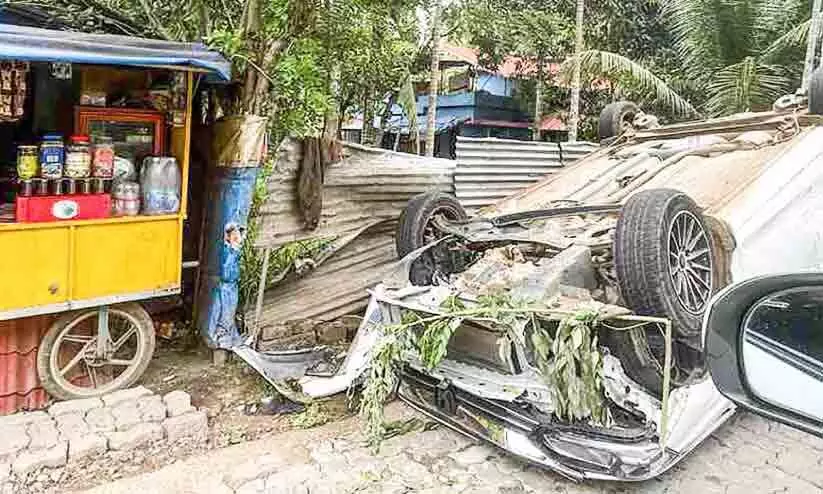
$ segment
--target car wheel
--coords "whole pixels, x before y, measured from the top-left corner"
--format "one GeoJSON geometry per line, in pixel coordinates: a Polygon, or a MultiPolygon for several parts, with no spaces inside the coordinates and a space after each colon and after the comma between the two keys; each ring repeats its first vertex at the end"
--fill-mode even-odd
{"type": "Polygon", "coordinates": [[[634,103],[629,101],[622,101],[608,104],[602,111],[600,115],[598,129],[599,139],[602,141],[606,139],[619,136],[631,127],[635,117],[640,110],[638,106],[634,103]]]}
{"type": "MultiPolygon", "coordinates": [[[[440,233],[434,228],[432,221],[435,217],[441,215],[452,221],[459,221],[467,219],[468,215],[454,196],[440,192],[430,192],[415,196],[410,200],[400,216],[395,238],[398,257],[402,258],[410,253],[435,241],[440,237],[440,233]]],[[[431,284],[442,254],[436,250],[427,252],[414,261],[410,269],[410,282],[417,286],[425,286],[431,284]]]]}
{"type": "MultiPolygon", "coordinates": [[[[711,233],[697,205],[684,192],[668,189],[654,189],[640,192],[630,197],[622,209],[616,227],[614,245],[614,259],[620,293],[626,305],[638,314],[668,318],[672,322],[674,357],[677,374],[686,376],[701,372],[703,365],[700,341],[703,314],[713,293],[720,287],[722,280],[715,265],[717,257],[711,233]]],[[[662,390],[662,368],[665,340],[661,328],[648,324],[645,328],[631,331],[615,331],[608,338],[613,350],[623,362],[628,375],[651,390],[662,390]]]]}
{"type": "Polygon", "coordinates": [[[809,111],[810,114],[819,115],[823,115],[823,68],[814,71],[809,81],[808,97],[809,111]]]}
{"type": "Polygon", "coordinates": [[[469,217],[462,206],[454,196],[441,192],[428,192],[413,197],[407,204],[400,216],[395,238],[398,257],[401,258],[418,249],[436,240],[439,235],[432,225],[432,221],[436,216],[441,215],[452,221],[462,221],[469,217]]]}

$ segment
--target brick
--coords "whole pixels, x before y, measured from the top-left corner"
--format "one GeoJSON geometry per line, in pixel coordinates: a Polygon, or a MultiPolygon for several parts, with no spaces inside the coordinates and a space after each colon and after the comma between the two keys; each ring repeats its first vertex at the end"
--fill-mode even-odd
{"type": "Polygon", "coordinates": [[[170,418],[188,413],[194,410],[191,404],[190,395],[183,391],[177,390],[169,393],[163,396],[163,401],[167,408],[167,413],[170,418]]]}
{"type": "Polygon", "coordinates": [[[51,421],[47,422],[38,422],[30,423],[27,427],[28,436],[30,437],[29,450],[38,450],[52,448],[58,443],[59,436],[57,428],[55,426],[54,422],[51,421]]]}
{"type": "Polygon", "coordinates": [[[55,421],[61,440],[69,440],[89,434],[90,429],[83,416],[81,413],[68,413],[56,417],[55,421]]]}
{"type": "Polygon", "coordinates": [[[166,418],[167,409],[159,395],[152,395],[139,399],[137,403],[141,416],[141,420],[144,422],[159,422],[166,418]]]}
{"type": "Polygon", "coordinates": [[[239,465],[226,474],[223,479],[224,483],[233,489],[237,489],[248,483],[259,479],[263,479],[275,473],[285,466],[288,462],[283,458],[275,455],[267,454],[253,459],[239,465]]]}
{"type": "Polygon", "coordinates": [[[102,434],[86,434],[88,435],[74,438],[69,441],[68,452],[68,457],[70,461],[75,461],[91,457],[100,455],[106,452],[108,448],[108,440],[102,434]]]}
{"type": "Polygon", "coordinates": [[[118,451],[127,450],[131,450],[151,443],[163,439],[163,427],[155,423],[141,423],[132,427],[126,431],[110,432],[105,434],[110,449],[118,451]]]}
{"type": "Polygon", "coordinates": [[[208,423],[206,413],[202,411],[197,411],[182,415],[168,418],[163,421],[163,428],[169,442],[174,442],[183,439],[188,439],[200,441],[205,441],[208,434],[208,423]]]}
{"type": "Polygon", "coordinates": [[[151,395],[153,392],[142,386],[137,386],[139,387],[116,391],[105,395],[101,398],[103,403],[107,407],[115,407],[123,402],[134,401],[145,396],[151,395]]]}
{"type": "Polygon", "coordinates": [[[103,408],[101,409],[92,409],[86,413],[85,420],[91,432],[109,432],[116,430],[114,418],[111,413],[110,409],[103,408]]]}
{"type": "Polygon", "coordinates": [[[68,443],[64,441],[48,449],[36,451],[27,451],[19,455],[13,464],[12,469],[18,477],[24,477],[30,473],[41,468],[56,468],[65,465],[67,460],[67,451],[68,443]]]}
{"type": "Polygon", "coordinates": [[[125,431],[142,422],[140,410],[138,408],[136,401],[130,401],[126,402],[123,402],[111,409],[111,413],[114,419],[116,431],[125,431]]]}
{"type": "Polygon", "coordinates": [[[16,426],[20,425],[25,426],[34,422],[42,422],[51,420],[50,416],[45,412],[41,411],[37,411],[35,412],[26,412],[0,417],[0,429],[1,429],[7,426],[16,426]]]}
{"type": "Polygon", "coordinates": [[[19,451],[26,448],[30,444],[30,439],[26,431],[26,425],[12,425],[0,427],[0,436],[3,440],[0,443],[0,460],[5,459],[16,454],[19,451]]]}
{"type": "Polygon", "coordinates": [[[89,398],[87,399],[70,400],[68,401],[58,402],[54,404],[49,408],[48,413],[53,417],[57,417],[68,414],[79,414],[83,415],[90,410],[104,407],[101,399],[97,398],[89,398]]]}

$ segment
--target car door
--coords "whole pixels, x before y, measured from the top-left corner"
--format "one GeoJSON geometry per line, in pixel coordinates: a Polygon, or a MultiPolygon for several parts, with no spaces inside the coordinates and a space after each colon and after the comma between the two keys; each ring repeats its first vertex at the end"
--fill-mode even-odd
{"type": "Polygon", "coordinates": [[[794,273],[754,278],[728,287],[714,298],[704,320],[704,339],[707,361],[713,381],[722,394],[743,408],[758,414],[816,435],[823,436],[823,273],[794,273]]]}

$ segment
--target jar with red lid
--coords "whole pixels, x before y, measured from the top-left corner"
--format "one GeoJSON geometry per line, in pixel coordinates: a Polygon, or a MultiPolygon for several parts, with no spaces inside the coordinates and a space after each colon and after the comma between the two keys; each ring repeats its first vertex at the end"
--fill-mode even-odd
{"type": "Polygon", "coordinates": [[[92,176],[100,178],[112,178],[114,171],[114,163],[115,153],[112,138],[105,136],[95,136],[92,147],[92,176]]]}
{"type": "Polygon", "coordinates": [[[63,173],[66,178],[86,178],[90,176],[92,160],[90,150],[89,137],[84,135],[73,135],[70,140],[70,144],[67,147],[63,173]]]}

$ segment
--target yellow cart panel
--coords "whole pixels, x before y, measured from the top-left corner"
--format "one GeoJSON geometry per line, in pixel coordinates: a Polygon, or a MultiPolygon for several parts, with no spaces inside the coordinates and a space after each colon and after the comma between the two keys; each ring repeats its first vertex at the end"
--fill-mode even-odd
{"type": "Polygon", "coordinates": [[[164,220],[78,226],[74,230],[72,299],[90,299],[112,295],[173,289],[180,286],[180,220],[174,216],[164,220]]]}
{"type": "Polygon", "coordinates": [[[28,307],[34,305],[49,305],[67,301],[69,292],[69,254],[70,239],[68,227],[60,229],[41,229],[17,231],[0,231],[0,311],[28,307]]]}

